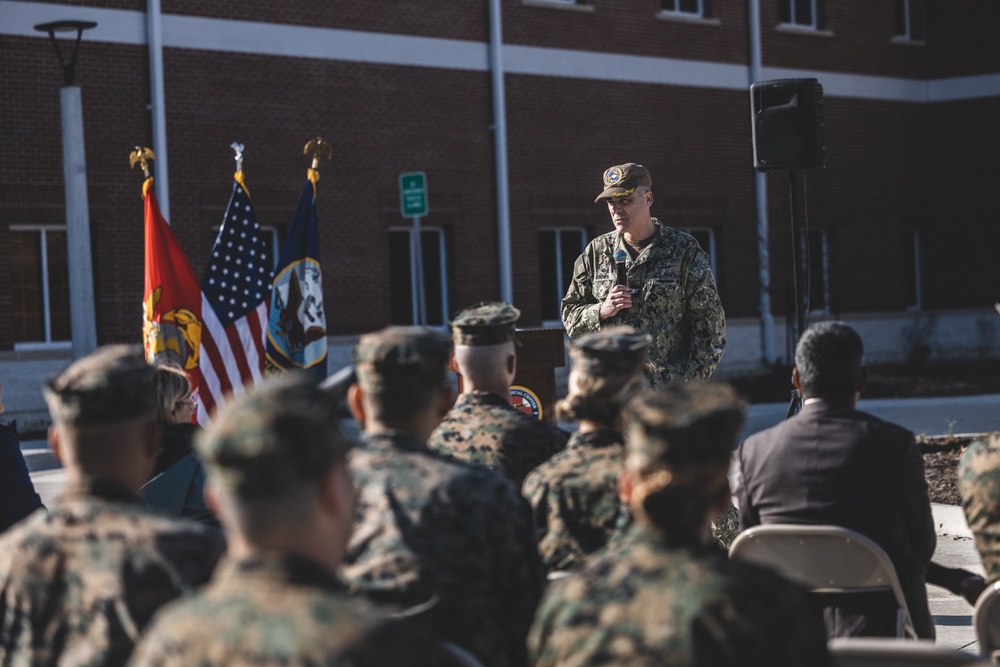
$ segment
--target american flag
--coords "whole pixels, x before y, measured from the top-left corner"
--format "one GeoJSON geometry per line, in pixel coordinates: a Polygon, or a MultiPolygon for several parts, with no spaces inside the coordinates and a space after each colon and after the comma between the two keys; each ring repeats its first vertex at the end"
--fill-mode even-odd
{"type": "Polygon", "coordinates": [[[199,424],[207,425],[216,410],[230,394],[239,396],[244,393],[244,386],[261,382],[265,361],[265,343],[273,268],[273,260],[248,194],[240,183],[236,181],[224,220],[215,241],[210,260],[202,285],[202,316],[204,321],[199,369],[199,401],[197,419],[199,424]]]}

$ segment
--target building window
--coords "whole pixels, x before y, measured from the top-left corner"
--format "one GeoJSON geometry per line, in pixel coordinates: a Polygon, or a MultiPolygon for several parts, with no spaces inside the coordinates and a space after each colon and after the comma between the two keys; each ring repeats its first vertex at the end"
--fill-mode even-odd
{"type": "Polygon", "coordinates": [[[906,282],[906,304],[908,310],[920,310],[922,306],[922,277],[920,236],[918,230],[910,230],[905,233],[903,242],[904,258],[904,267],[906,282]]]}
{"type": "Polygon", "coordinates": [[[582,227],[563,227],[561,228],[542,228],[538,235],[541,318],[543,322],[561,322],[561,301],[566,294],[572,279],[574,265],[576,260],[585,250],[588,236],[582,227]]]}
{"type": "Polygon", "coordinates": [[[445,231],[439,228],[421,228],[423,295],[422,300],[411,276],[411,247],[414,237],[413,228],[390,228],[389,233],[390,293],[391,323],[400,325],[423,324],[430,326],[446,326],[449,314],[447,250],[447,241],[445,231]],[[426,310],[426,314],[422,319],[419,310],[422,301],[426,310]]]}
{"type": "Polygon", "coordinates": [[[805,262],[806,269],[806,286],[799,286],[805,291],[808,301],[806,312],[829,312],[830,308],[829,285],[829,263],[827,237],[825,231],[821,229],[809,229],[801,240],[801,256],[800,261],[805,262]]]}
{"type": "Polygon", "coordinates": [[[69,286],[66,231],[64,227],[52,226],[11,226],[10,235],[11,300],[12,306],[11,318],[15,345],[21,347],[32,344],[49,344],[71,340],[69,286]]]}
{"type": "Polygon", "coordinates": [[[806,28],[819,29],[820,25],[819,15],[820,9],[820,0],[780,0],[780,17],[781,23],[798,27],[806,28]]]}
{"type": "Polygon", "coordinates": [[[680,230],[693,236],[698,242],[701,249],[709,255],[711,269],[717,280],[716,247],[714,233],[713,229],[706,227],[694,227],[692,228],[684,228],[680,230]]]}
{"type": "Polygon", "coordinates": [[[923,0],[893,0],[894,35],[898,38],[908,41],[923,41],[925,37],[924,4],[923,0]]]}
{"type": "Polygon", "coordinates": [[[661,0],[661,11],[664,13],[675,14],[687,17],[694,17],[702,18],[710,16],[709,7],[709,0],[661,0]]]}

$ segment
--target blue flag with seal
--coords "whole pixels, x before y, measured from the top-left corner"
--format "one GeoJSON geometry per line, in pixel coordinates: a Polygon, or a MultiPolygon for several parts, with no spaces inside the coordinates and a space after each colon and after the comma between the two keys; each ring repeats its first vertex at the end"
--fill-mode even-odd
{"type": "Polygon", "coordinates": [[[326,377],[327,332],[324,308],[314,182],[310,180],[305,187],[282,249],[272,284],[271,305],[267,339],[266,360],[267,373],[274,375],[297,369],[302,369],[312,372],[318,380],[326,377]]]}

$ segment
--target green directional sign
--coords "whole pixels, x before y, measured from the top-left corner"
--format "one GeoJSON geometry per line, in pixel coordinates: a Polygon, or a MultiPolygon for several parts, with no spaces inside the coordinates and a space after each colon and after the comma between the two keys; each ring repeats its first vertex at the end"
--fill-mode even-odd
{"type": "Polygon", "coordinates": [[[400,205],[402,217],[410,218],[425,217],[428,212],[428,202],[426,182],[426,176],[424,172],[401,173],[399,177],[400,205]]]}

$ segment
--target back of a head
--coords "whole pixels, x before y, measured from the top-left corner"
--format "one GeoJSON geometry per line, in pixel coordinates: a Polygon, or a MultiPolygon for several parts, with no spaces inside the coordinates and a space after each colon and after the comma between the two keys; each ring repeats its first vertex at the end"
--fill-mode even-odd
{"type": "Polygon", "coordinates": [[[113,345],[99,348],[92,353],[74,362],[44,384],[43,390],[53,421],[57,424],[77,428],[114,426],[152,417],[155,411],[156,393],[153,384],[154,369],[147,364],[140,349],[132,346],[113,345]]]}
{"type": "Polygon", "coordinates": [[[729,385],[715,382],[699,383],[676,382],[661,391],[647,391],[633,399],[625,408],[626,468],[635,479],[635,503],[639,503],[649,521],[666,532],[671,538],[681,542],[691,541],[710,507],[728,494],[728,472],[732,453],[743,419],[744,403],[729,385]]]}
{"type": "Polygon", "coordinates": [[[611,427],[617,420],[625,402],[645,386],[641,373],[652,337],[631,327],[612,327],[582,336],[571,343],[572,368],[568,380],[567,396],[557,404],[559,418],[571,421],[587,420],[611,427]]]}
{"type": "Polygon", "coordinates": [[[342,432],[338,422],[336,397],[320,388],[306,375],[292,374],[281,378],[270,379],[241,397],[228,401],[218,413],[212,423],[196,440],[196,448],[212,479],[216,481],[224,494],[238,503],[251,503],[278,497],[317,482],[334,466],[342,465],[352,443],[342,432]]]}
{"type": "Polygon", "coordinates": [[[814,324],[805,330],[796,347],[795,364],[805,396],[832,399],[849,399],[859,387],[864,365],[864,352],[862,340],[854,329],[839,320],[814,324]]]}
{"type": "Polygon", "coordinates": [[[392,421],[404,419],[431,407],[436,391],[443,386],[446,374],[446,368],[451,349],[451,338],[424,327],[406,327],[393,326],[361,336],[354,350],[354,359],[358,384],[367,396],[377,405],[381,418],[392,421]]]}
{"type": "Polygon", "coordinates": [[[506,302],[482,302],[459,311],[452,319],[450,324],[455,350],[455,359],[465,379],[475,385],[494,385],[507,376],[507,359],[516,352],[514,345],[516,325],[521,311],[506,302]]]}
{"type": "Polygon", "coordinates": [[[162,425],[171,423],[173,413],[179,403],[189,397],[193,391],[186,373],[180,366],[169,363],[155,364],[153,381],[156,394],[156,418],[162,425]]]}

